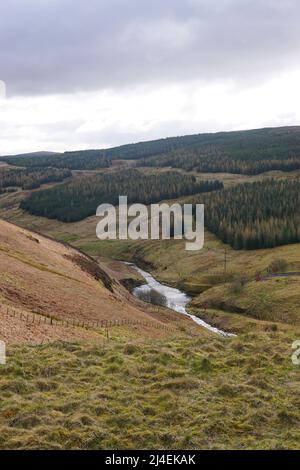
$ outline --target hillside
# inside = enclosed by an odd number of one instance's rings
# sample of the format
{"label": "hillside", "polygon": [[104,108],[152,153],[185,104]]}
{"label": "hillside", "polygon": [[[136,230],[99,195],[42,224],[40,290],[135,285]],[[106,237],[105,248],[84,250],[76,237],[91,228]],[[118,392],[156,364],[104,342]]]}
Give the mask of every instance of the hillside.
{"label": "hillside", "polygon": [[[5,396],[0,405],[0,449],[293,449],[299,447],[299,371],[291,361],[292,343],[299,338],[299,276],[268,278],[270,266],[283,265],[285,271],[300,272],[299,243],[275,247],[249,250],[232,249],[210,232],[206,232],[205,248],[198,252],[186,252],[181,240],[123,241],[100,241],[95,236],[96,216],[70,223],[29,214],[19,206],[31,194],[38,198],[39,190],[20,190],[2,194],[0,198],[0,217],[17,223],[19,227],[0,220],[0,338],[7,342],[7,364],[1,368],[0,392]],[[222,337],[196,326],[180,314],[138,301],[122,286],[137,280],[121,259],[143,266],[159,280],[194,295],[188,311],[213,325],[238,336]],[[284,185],[290,191],[298,174],[280,172],[255,176],[224,174],[199,174],[193,171],[197,183],[218,179],[228,189],[259,180],[264,188],[289,178]],[[193,198],[219,197],[213,193],[179,198],[182,203]],[[267,277],[258,283],[257,272]],[[146,176],[154,170],[145,168],[141,170]],[[158,176],[170,170],[155,169]],[[264,208],[258,197],[255,207]],[[290,202],[292,209],[296,199],[293,195]],[[71,243],[73,247],[53,240]]]}
{"label": "hillside", "polygon": [[108,149],[92,150],[85,150],[51,155],[20,155],[0,158],[14,165],[21,165],[27,167],[41,166],[45,167],[52,166],[59,168],[80,169],[90,169],[104,168],[112,165],[114,160],[132,160],[143,166],[149,166],[181,168],[189,171],[193,169],[199,172],[218,172],[248,174],[259,174],[266,171],[277,170],[292,171],[300,168],[300,127],[295,126],[291,127],[269,128],[239,131],[197,134],[178,137],[172,137],[151,141],[125,145]]}
{"label": "hillside", "polygon": [[32,152],[14,155],[10,155],[2,156],[0,158],[11,158],[11,157],[15,158],[22,157],[20,158],[27,157],[45,157],[57,155],[60,153],[48,151],[38,151],[36,152]]}
{"label": "hillside", "polygon": [[297,449],[299,445],[299,371],[291,362],[291,341],[298,335],[278,332],[263,332],[230,339],[215,337],[208,340],[204,337],[189,339],[177,338],[166,341],[141,339],[128,342],[119,338],[102,347],[85,343],[55,343],[33,347],[21,346],[10,348],[9,362],[1,371],[0,391],[6,396],[0,405],[0,449],[233,449]]}
{"label": "hillside", "polygon": [[[127,327],[145,335],[155,337],[168,334],[164,328],[167,319],[178,320],[182,325],[191,323],[180,315],[143,305],[130,296],[116,280],[107,275],[97,263],[74,249],[37,234],[0,220],[0,308],[1,316],[0,331],[1,339],[10,343],[26,341],[37,342],[54,339],[99,338],[99,333],[94,329],[88,330],[78,327],[72,327],[72,322],[89,324],[104,321],[135,322],[135,326]],[[58,325],[54,327],[43,321],[50,317],[58,321],[69,321],[69,326]],[[138,322],[145,322],[139,326]]]}
{"label": "hillside", "polygon": [[[203,319],[203,303],[210,307],[205,314],[206,320],[228,331],[239,331],[238,316],[242,326],[245,315],[251,319],[293,324],[299,324],[299,297],[296,293],[300,280],[300,276],[291,276],[256,282],[257,272],[264,276],[274,262],[283,261],[287,272],[300,272],[299,245],[299,170],[289,171],[269,171],[256,175],[228,173],[229,167],[220,172],[200,173],[197,167],[180,168],[176,159],[172,163],[175,169],[163,168],[166,153],[159,156],[161,167],[151,167],[156,157],[139,158],[139,168],[132,168],[133,161],[124,160],[122,168],[115,167],[91,171],[72,171],[72,176],[65,182],[50,185],[40,190],[25,190],[20,187],[16,192],[2,194],[0,198],[0,217],[30,230],[35,230],[67,243],[98,260],[105,269],[115,260],[132,261],[150,272],[160,281],[178,288],[196,297],[190,308]],[[101,241],[96,238],[95,231],[98,220],[96,216],[86,217],[95,213],[97,205],[102,201],[115,203],[120,192],[129,195],[129,200],[148,203],[165,199],[180,202],[204,202],[206,207],[206,232],[204,249],[195,253],[187,253],[181,241],[130,241]],[[113,158],[125,156],[135,149],[152,148],[159,153],[167,143],[189,146],[194,152],[203,145],[224,145],[233,159],[242,157],[252,164],[254,156],[261,161],[275,157],[285,161],[298,158],[300,127],[280,128],[189,136],[158,141],[151,148],[151,142],[127,146],[108,150],[113,152]],[[89,166],[97,151],[68,153],[68,161],[77,165],[84,160]],[[226,315],[233,314],[233,329]],[[188,153],[183,159],[187,163],[193,161]],[[23,160],[28,165],[34,167],[34,160]],[[25,172],[35,172],[36,168],[25,168]],[[38,171],[42,173],[51,169],[45,168]],[[119,286],[123,295],[129,295]],[[94,316],[93,308],[88,311]]]}

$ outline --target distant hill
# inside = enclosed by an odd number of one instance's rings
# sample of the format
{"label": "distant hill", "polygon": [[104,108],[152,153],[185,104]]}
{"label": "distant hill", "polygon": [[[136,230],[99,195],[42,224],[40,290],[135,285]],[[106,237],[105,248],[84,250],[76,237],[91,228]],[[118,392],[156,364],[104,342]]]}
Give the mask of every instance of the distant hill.
{"label": "distant hill", "polygon": [[5,157],[0,157],[0,161],[4,161],[12,165],[28,167],[51,167],[69,169],[77,170],[86,169],[104,168],[110,166],[111,161],[103,150],[84,150],[82,151],[66,152],[61,154],[59,153],[53,153],[45,152],[43,155],[42,152]]}
{"label": "distant hill", "polygon": [[182,136],[124,145],[108,149],[90,150],[41,155],[41,153],[20,156],[1,157],[0,159],[12,164],[16,164],[28,167],[41,166],[53,166],[59,168],[78,169],[96,169],[110,166],[113,160],[136,160],[138,165],[145,166],[167,167],[180,168],[202,172],[224,172],[248,174],[256,174],[273,170],[293,171],[300,168],[300,126],[289,127],[269,128],[241,131],[208,133]]}
{"label": "distant hill", "polygon": [[22,154],[18,154],[9,156],[0,156],[0,160],[1,159],[18,158],[43,157],[58,155],[62,154],[58,152],[42,151],[38,151],[40,152],[31,152]]}

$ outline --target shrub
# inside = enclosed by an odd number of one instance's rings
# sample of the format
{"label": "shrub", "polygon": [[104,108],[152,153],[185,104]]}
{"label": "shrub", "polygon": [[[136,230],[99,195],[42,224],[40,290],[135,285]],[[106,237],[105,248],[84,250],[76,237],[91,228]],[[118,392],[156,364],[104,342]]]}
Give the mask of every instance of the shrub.
{"label": "shrub", "polygon": [[282,259],[276,259],[271,262],[267,269],[269,273],[282,273],[286,271],[287,269],[288,264],[286,260]]}
{"label": "shrub", "polygon": [[235,294],[239,294],[242,290],[243,288],[246,284],[248,280],[247,276],[244,274],[238,274],[240,275],[236,275],[230,284],[229,287],[230,292]]}

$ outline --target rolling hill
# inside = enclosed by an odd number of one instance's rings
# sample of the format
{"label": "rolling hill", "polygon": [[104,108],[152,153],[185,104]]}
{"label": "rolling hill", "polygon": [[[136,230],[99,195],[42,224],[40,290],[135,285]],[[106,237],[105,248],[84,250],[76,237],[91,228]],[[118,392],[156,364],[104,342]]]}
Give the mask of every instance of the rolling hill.
{"label": "rolling hill", "polygon": [[[69,223],[32,214],[21,209],[22,202],[32,195],[38,199],[42,193],[38,189],[27,190],[19,185],[16,191],[0,195],[0,216],[8,222],[0,219],[0,339],[7,343],[7,363],[0,369],[0,390],[5,399],[0,402],[0,449],[231,449],[295,449],[299,447],[299,370],[291,361],[293,342],[299,338],[299,293],[300,277],[287,274],[300,271],[299,243],[248,250],[235,249],[207,230],[204,249],[194,253],[185,251],[183,240],[130,240],[100,241],[95,236],[96,216]],[[220,207],[227,209],[222,194],[237,195],[235,212],[240,219],[250,217],[252,200],[254,214],[272,209],[264,190],[273,201],[278,185],[286,188],[280,203],[287,202],[292,215],[297,207],[297,186],[289,198],[290,192],[299,180],[299,170],[286,172],[282,169],[257,175],[228,173],[230,166],[239,160],[222,158],[223,173],[199,173],[197,168],[179,167],[178,151],[189,162],[198,160],[198,151],[169,148],[176,139],[150,143],[111,150],[114,158],[143,156],[139,164],[148,166],[137,170],[147,177],[168,178],[164,154],[148,157],[151,152],[162,152],[167,144],[177,175],[196,178],[197,184],[217,179],[225,187],[218,193],[181,196],[181,203],[199,197],[221,198]],[[223,337],[198,327],[180,314],[137,300],[124,288],[135,284],[137,274],[119,259],[133,262],[150,272],[161,282],[178,288],[193,295],[187,310],[212,325],[238,336]],[[181,138],[177,143],[199,147],[199,140],[209,138],[249,147],[254,156],[259,146],[273,140],[272,155],[281,149],[280,162],[291,160],[289,154],[297,140],[300,128],[270,130]],[[31,173],[35,170],[35,161],[44,161],[44,172],[50,160],[76,168],[97,166],[94,154],[79,153],[61,156],[17,157]],[[71,188],[83,180],[92,194],[90,176],[100,171],[72,171]],[[50,186],[60,194],[70,183],[54,183]],[[105,168],[101,171],[113,182],[116,168]],[[274,266],[284,266],[278,277],[268,277]],[[249,163],[246,158],[238,169],[244,171]],[[67,202],[65,196],[56,199],[59,206]],[[292,167],[298,156],[296,144],[293,159]],[[99,153],[98,162],[105,164]]]}
{"label": "rolling hill", "polygon": [[[0,308],[1,316],[0,333],[1,339],[9,343],[24,342],[38,343],[42,341],[58,339],[99,339],[99,331],[94,326],[105,322],[122,324],[131,323],[128,328],[144,335],[156,337],[166,334],[165,323],[170,317],[185,324],[188,320],[172,312],[164,313],[143,304],[132,298],[116,279],[111,277],[92,259],[72,248],[40,235],[0,220]],[[82,328],[82,326],[91,325],[90,329]]]}
{"label": "rolling hill", "polygon": [[300,168],[300,126],[268,128],[240,131],[209,133],[172,137],[145,142],[124,145],[107,149],[91,150],[83,150],[51,155],[34,154],[2,157],[0,159],[14,165],[21,165],[26,167],[43,166],[41,167],[53,166],[59,168],[78,169],[93,169],[109,167],[116,160],[134,160],[140,165],[164,167],[182,168],[189,171],[193,169],[203,172],[221,172],[245,174],[259,174],[266,171],[277,170],[292,171]]}

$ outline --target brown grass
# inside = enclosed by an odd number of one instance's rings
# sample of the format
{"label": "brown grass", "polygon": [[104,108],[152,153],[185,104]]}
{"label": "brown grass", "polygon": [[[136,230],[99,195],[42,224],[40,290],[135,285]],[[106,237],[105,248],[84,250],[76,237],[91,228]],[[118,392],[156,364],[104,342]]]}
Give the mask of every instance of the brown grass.
{"label": "brown grass", "polygon": [[[162,309],[147,306],[136,300],[117,281],[112,281],[109,287],[114,286],[113,292],[107,289],[107,284],[110,277],[97,263],[70,247],[65,246],[42,236],[17,227],[4,221],[0,221],[0,305],[19,308],[27,312],[33,312],[46,316],[50,316],[64,320],[74,320],[94,322],[102,320],[135,320],[141,322],[155,322],[162,325],[166,324],[170,315],[174,321],[182,322],[182,326],[192,323],[178,314],[170,312],[164,314]],[[9,340],[15,335],[18,340],[31,338],[23,324],[16,322]],[[158,337],[168,333],[161,329],[141,325],[136,328],[149,336]],[[0,333],[8,339],[8,330],[12,320],[4,319],[0,325]],[[30,330],[35,331],[38,338],[40,326],[32,325]],[[63,333],[52,335],[52,339],[63,337]],[[83,338],[82,332],[77,332],[76,337]],[[75,336],[73,331],[71,337]]]}

